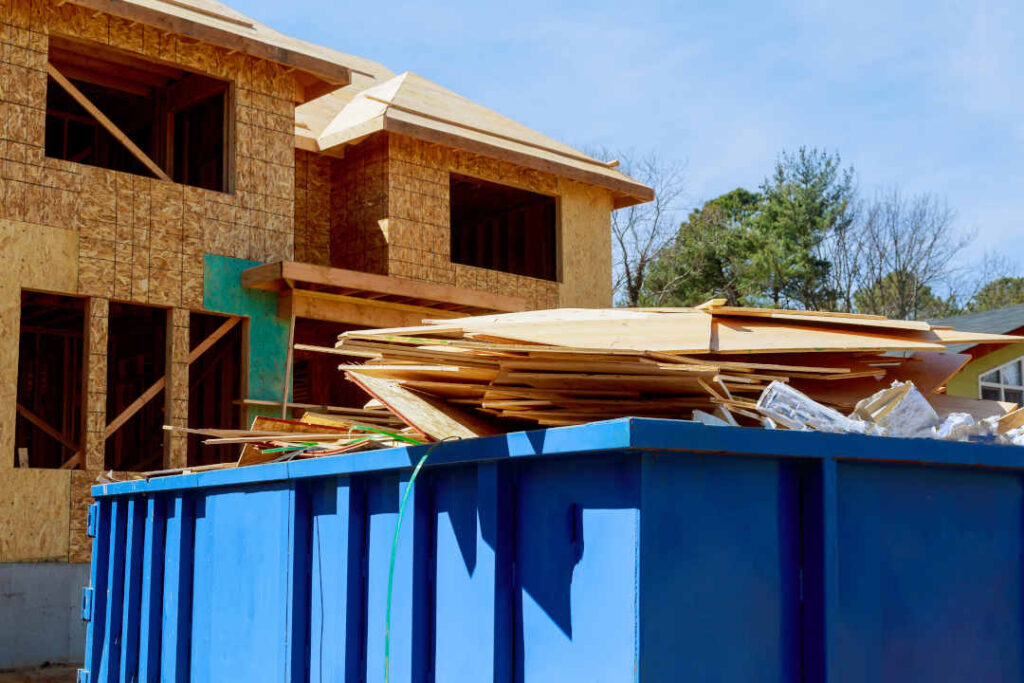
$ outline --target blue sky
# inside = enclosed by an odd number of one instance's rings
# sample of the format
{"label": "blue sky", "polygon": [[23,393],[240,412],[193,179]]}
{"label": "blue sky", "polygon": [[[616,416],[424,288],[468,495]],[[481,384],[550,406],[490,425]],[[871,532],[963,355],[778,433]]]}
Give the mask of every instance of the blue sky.
{"label": "blue sky", "polygon": [[663,3],[634,1],[478,3],[332,2],[328,0],[227,0],[232,6],[286,33],[381,62],[397,73],[411,70],[558,139],[580,147],[602,146],[656,152],[686,166],[688,206],[743,185],[753,189],[768,173],[780,150],[807,145],[836,150],[856,168],[863,193],[896,183],[910,193],[929,192],[944,197],[957,212],[958,226],[978,231],[976,252],[1018,246],[1024,229],[1024,3],[981,0],[973,2],[772,2],[732,1]]}

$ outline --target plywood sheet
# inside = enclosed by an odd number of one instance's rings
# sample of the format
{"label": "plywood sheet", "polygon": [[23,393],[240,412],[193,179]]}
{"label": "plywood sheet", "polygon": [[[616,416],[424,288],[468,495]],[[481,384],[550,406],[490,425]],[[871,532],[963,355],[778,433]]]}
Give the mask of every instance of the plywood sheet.
{"label": "plywood sheet", "polygon": [[560,322],[514,323],[501,323],[479,327],[473,334],[496,339],[590,349],[613,350],[638,349],[653,351],[684,353],[707,353],[711,344],[711,316],[698,310],[671,314],[652,314],[643,318],[629,317],[592,320],[585,319]]}
{"label": "plywood sheet", "polygon": [[91,493],[91,488],[97,481],[101,471],[76,470],[71,473],[70,514],[69,526],[70,532],[68,557],[69,562],[76,563],[89,562],[91,558],[91,552],[93,539],[87,535],[87,523],[88,509],[93,500]]}
{"label": "plywood sheet", "polygon": [[69,502],[71,494],[71,471],[11,468],[0,470],[0,562],[67,561],[69,547]]}
{"label": "plywood sheet", "polygon": [[[899,350],[942,351],[946,348],[935,341],[927,341],[913,338],[905,332],[900,337],[863,331],[853,333],[849,330],[829,329],[782,324],[774,322],[750,319],[723,319],[713,322],[712,351],[731,354],[818,352],[829,350],[844,351],[895,351]],[[930,333],[912,333],[924,337]]]}
{"label": "plywood sheet", "polygon": [[470,438],[497,433],[486,421],[437,400],[406,390],[393,381],[376,378],[357,372],[346,372],[348,377],[415,429],[436,440],[452,438]]}

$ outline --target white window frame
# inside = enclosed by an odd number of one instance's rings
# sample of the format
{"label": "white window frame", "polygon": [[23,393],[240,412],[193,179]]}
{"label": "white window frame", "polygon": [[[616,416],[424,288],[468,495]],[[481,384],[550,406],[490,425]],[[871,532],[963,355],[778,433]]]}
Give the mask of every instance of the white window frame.
{"label": "white window frame", "polygon": [[[1020,404],[1024,403],[1024,356],[1019,356],[1014,359],[997,367],[988,370],[978,376],[978,397],[982,399],[982,393],[984,388],[996,389],[1000,392],[1000,396],[999,400],[1005,400],[1005,389],[1021,391],[1022,401],[1017,403]],[[1018,364],[1018,368],[1020,384],[1007,383],[1002,381],[1002,371],[1009,368],[1015,364]],[[998,376],[999,381],[994,382],[990,380],[987,381],[983,378],[993,373],[999,373]]]}

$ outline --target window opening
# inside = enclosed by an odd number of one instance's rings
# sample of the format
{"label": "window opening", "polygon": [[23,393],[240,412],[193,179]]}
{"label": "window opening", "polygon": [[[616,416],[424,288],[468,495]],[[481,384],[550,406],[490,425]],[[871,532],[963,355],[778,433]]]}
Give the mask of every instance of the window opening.
{"label": "window opening", "polygon": [[556,198],[549,196],[455,174],[450,174],[451,256],[453,262],[542,279],[557,280],[557,221]]}
{"label": "window opening", "polygon": [[82,465],[82,396],[84,349],[85,301],[79,298],[24,290],[21,297],[21,311],[16,402],[15,466],[59,468]]}
{"label": "window opening", "polygon": [[45,148],[47,156],[134,174],[164,179],[217,191],[230,191],[229,163],[230,139],[228,108],[230,101],[230,83],[150,61],[119,50],[51,35],[48,70],[50,77],[47,90]]}
{"label": "window opening", "polygon": [[[241,423],[242,373],[242,325],[236,325],[189,365],[189,409],[188,424],[190,428],[211,428],[238,429]],[[205,446],[201,444],[206,437],[198,435],[188,435],[187,463],[192,466],[222,463],[238,459],[238,447],[234,445]],[[195,349],[218,330],[230,318],[204,313],[191,313],[189,325],[190,349]]]}
{"label": "window opening", "polygon": [[[166,375],[166,338],[168,310],[160,308],[111,302],[109,313],[107,371],[107,422],[111,423],[127,409],[135,404],[153,384]],[[106,469],[141,471],[160,469],[163,459],[165,389],[162,389],[106,439],[105,464]]]}

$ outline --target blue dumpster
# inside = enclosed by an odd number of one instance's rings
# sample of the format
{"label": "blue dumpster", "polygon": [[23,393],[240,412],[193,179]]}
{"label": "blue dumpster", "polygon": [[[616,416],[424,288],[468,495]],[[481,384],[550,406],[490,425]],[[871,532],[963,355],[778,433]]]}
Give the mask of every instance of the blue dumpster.
{"label": "blue dumpster", "polygon": [[[392,545],[399,506],[424,447],[397,449],[97,486],[89,520],[94,539],[91,584],[83,593],[83,616],[89,623],[82,681],[384,681],[386,616],[390,600],[390,681],[411,681],[1020,681],[1024,676],[1024,602],[1021,595],[1024,449],[1001,446],[706,426],[672,420],[622,419],[599,423],[443,444],[433,450],[411,490],[397,542]],[[394,583],[389,598],[388,575],[394,561]]]}

